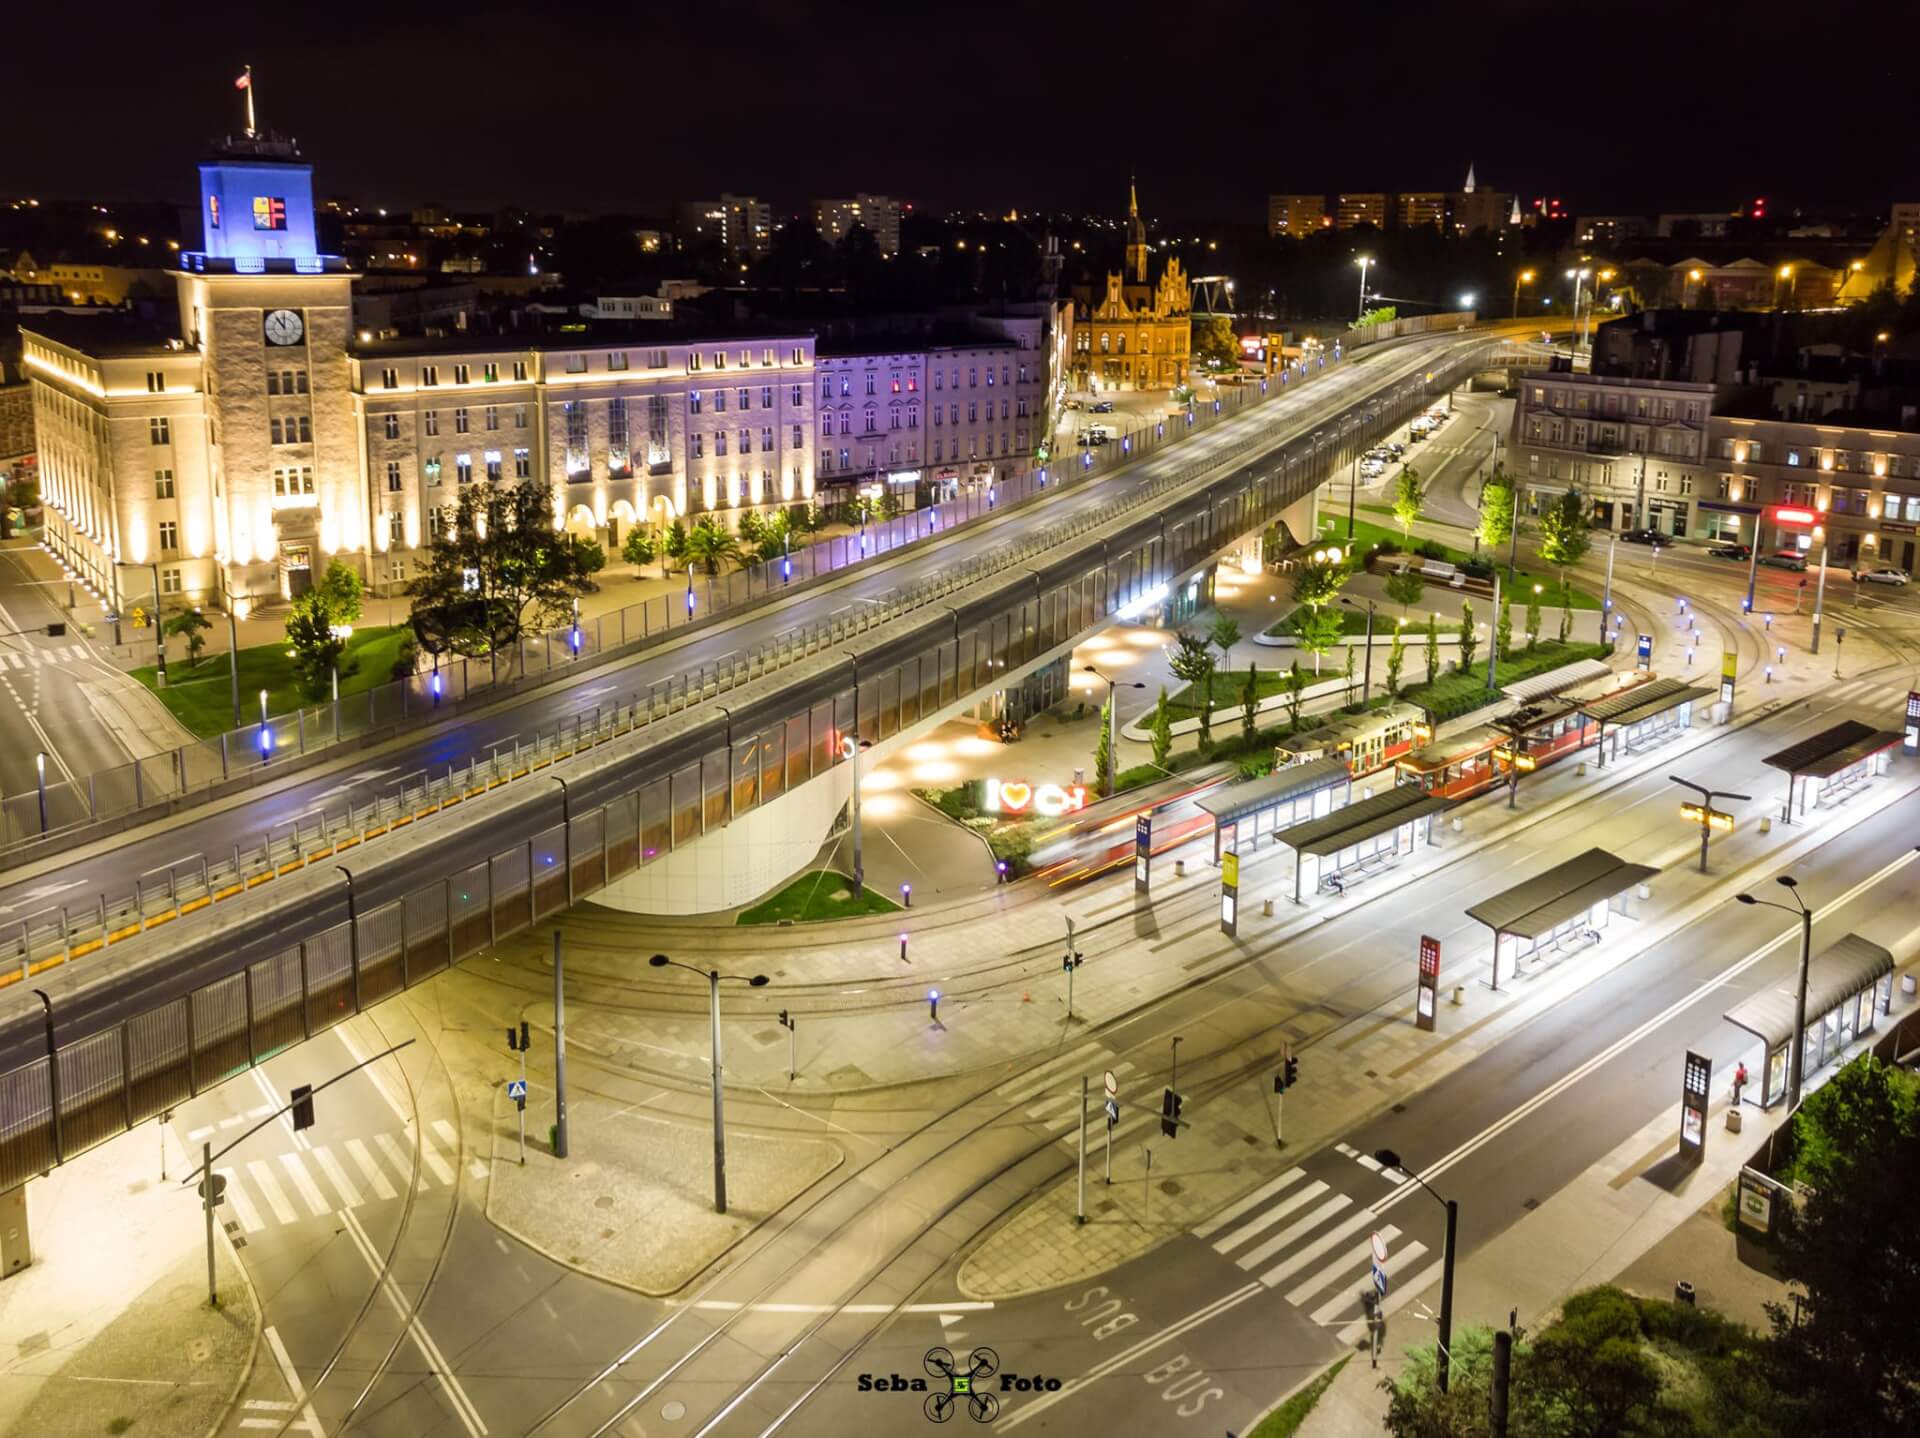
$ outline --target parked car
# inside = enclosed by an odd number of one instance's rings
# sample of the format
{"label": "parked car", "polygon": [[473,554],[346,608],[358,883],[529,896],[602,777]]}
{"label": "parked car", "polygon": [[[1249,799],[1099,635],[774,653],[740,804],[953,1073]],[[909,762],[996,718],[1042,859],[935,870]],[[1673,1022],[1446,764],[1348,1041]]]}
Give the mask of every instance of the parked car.
{"label": "parked car", "polygon": [[1856,583],[1872,583],[1903,586],[1910,582],[1910,575],[1905,571],[1896,567],[1884,567],[1875,569],[1855,572],[1852,577]]}
{"label": "parked car", "polygon": [[1064,409],[1071,411],[1076,411],[1083,408],[1083,403],[1080,399],[1074,398],[1068,398],[1064,403]]}
{"label": "parked car", "polygon": [[1620,537],[1625,541],[1631,543],[1653,545],[1665,544],[1667,537],[1657,530],[1646,528],[1636,528],[1624,532]]}
{"label": "parked car", "polygon": [[1753,553],[1751,546],[1743,543],[1722,543],[1709,548],[1708,554],[1713,557],[1731,560],[1746,561],[1750,559]]}
{"label": "parked car", "polygon": [[1761,564],[1803,573],[1808,567],[1806,556],[1798,550],[1788,549],[1775,551],[1762,556],[1759,561]]}
{"label": "parked car", "polygon": [[1114,412],[1116,407],[1115,402],[1109,399],[1097,401],[1091,405],[1091,412],[1096,413],[1109,413]]}

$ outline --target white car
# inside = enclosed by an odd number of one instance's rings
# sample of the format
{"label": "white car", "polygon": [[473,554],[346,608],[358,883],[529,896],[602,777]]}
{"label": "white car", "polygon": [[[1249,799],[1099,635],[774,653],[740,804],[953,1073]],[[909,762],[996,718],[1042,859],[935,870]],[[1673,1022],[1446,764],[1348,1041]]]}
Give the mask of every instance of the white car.
{"label": "white car", "polygon": [[1871,570],[1854,572],[1853,578],[1856,583],[1870,583],[1903,586],[1910,582],[1910,577],[1906,571],[1893,567],[1884,567]]}

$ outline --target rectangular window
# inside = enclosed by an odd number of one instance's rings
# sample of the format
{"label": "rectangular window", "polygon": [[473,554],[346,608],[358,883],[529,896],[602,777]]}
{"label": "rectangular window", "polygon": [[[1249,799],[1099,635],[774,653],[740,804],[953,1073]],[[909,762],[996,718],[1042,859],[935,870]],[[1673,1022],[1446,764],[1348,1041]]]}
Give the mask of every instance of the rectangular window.
{"label": "rectangular window", "polygon": [[278,417],[270,418],[270,443],[277,446],[284,442],[282,421]]}
{"label": "rectangular window", "polygon": [[428,485],[436,487],[441,483],[441,460],[438,453],[427,457],[423,464],[423,469]]}
{"label": "rectangular window", "polygon": [[586,407],[584,402],[570,400],[564,406],[566,442],[571,458],[573,454],[585,455],[588,440]]}
{"label": "rectangular window", "polygon": [[774,429],[770,426],[763,426],[761,430],[761,448],[763,452],[774,450]]}
{"label": "rectangular window", "polygon": [[668,445],[669,409],[667,397],[661,394],[655,394],[648,397],[648,461],[650,468],[670,468],[672,460]]}
{"label": "rectangular window", "polygon": [[585,353],[575,352],[565,355],[563,363],[565,372],[569,374],[584,374],[588,368]]}
{"label": "rectangular window", "polygon": [[398,388],[398,374],[396,368],[382,368],[382,388],[392,390]]}
{"label": "rectangular window", "polygon": [[422,365],[420,385],[427,387],[438,386],[437,365]]}
{"label": "rectangular window", "polygon": [[482,373],[483,382],[497,382],[499,378],[499,368],[497,362],[483,362]]}
{"label": "rectangular window", "polygon": [[723,389],[716,389],[713,393],[713,408],[716,413],[724,413],[727,409],[727,392]]}
{"label": "rectangular window", "polygon": [[397,440],[400,436],[399,416],[391,413],[383,416],[383,427],[384,437],[388,440]]}
{"label": "rectangular window", "polygon": [[155,393],[163,393],[166,388],[164,372],[157,372],[151,371],[146,373],[146,383],[148,392]]}
{"label": "rectangular window", "polygon": [[969,367],[968,372],[968,382],[970,388],[978,388],[978,370],[974,367]]}
{"label": "rectangular window", "polygon": [[528,374],[526,360],[515,360],[512,367],[513,378],[515,382],[525,382]]}
{"label": "rectangular window", "polygon": [[401,466],[399,461],[386,461],[386,485],[388,492],[398,493],[402,488],[402,481]]}
{"label": "rectangular window", "polygon": [[464,407],[459,407],[453,411],[455,430],[455,434],[465,434],[469,432],[469,410]]}
{"label": "rectangular window", "polygon": [[491,482],[498,482],[502,477],[502,459],[499,451],[487,451],[484,456],[486,479]]}
{"label": "rectangular window", "polygon": [[714,431],[714,453],[716,457],[725,457],[728,452],[728,437],[726,431]]}
{"label": "rectangular window", "polygon": [[458,485],[466,485],[472,481],[472,464],[471,455],[467,453],[457,453],[456,458],[456,477]]}
{"label": "rectangular window", "polygon": [[515,474],[516,478],[529,478],[531,474],[529,449],[523,448],[516,448],[514,452]]}
{"label": "rectangular window", "polygon": [[702,392],[698,390],[691,390],[688,394],[688,409],[690,414],[697,415],[702,413]]}
{"label": "rectangular window", "polygon": [[528,416],[527,406],[517,405],[514,410],[514,428],[523,429],[527,428]]}
{"label": "rectangular window", "polygon": [[611,372],[626,371],[629,367],[628,353],[624,351],[613,351],[608,354],[607,361],[607,369]]}
{"label": "rectangular window", "polygon": [[176,551],[178,547],[178,523],[172,520],[161,520],[158,525],[159,548],[164,554]]}
{"label": "rectangular window", "polygon": [[497,431],[499,427],[498,406],[489,405],[485,407],[484,414],[486,431]]}
{"label": "rectangular window", "polygon": [[314,493],[314,473],[311,466],[303,466],[300,471],[302,486],[302,492],[309,495]]}
{"label": "rectangular window", "polygon": [[437,542],[442,538],[445,526],[445,515],[441,509],[435,508],[428,511],[428,535],[430,542]]}
{"label": "rectangular window", "polygon": [[876,390],[876,376],[870,372],[864,376],[865,386],[865,393],[870,396],[875,394]]}
{"label": "rectangular window", "polygon": [[967,407],[968,413],[968,423],[976,423],[978,419],[978,403],[970,400]]}
{"label": "rectangular window", "polygon": [[691,454],[692,459],[699,459],[704,458],[704,435],[701,431],[690,434]]}
{"label": "rectangular window", "polygon": [[823,413],[820,418],[821,434],[829,437],[833,431],[833,416],[828,413]]}
{"label": "rectangular window", "polygon": [[664,369],[668,363],[668,351],[664,349],[656,349],[648,352],[648,368],[653,369]]}
{"label": "rectangular window", "polygon": [[388,514],[389,542],[391,548],[400,548],[405,546],[405,518],[403,512],[395,511]]}
{"label": "rectangular window", "polygon": [[737,406],[742,411],[751,410],[751,391],[747,388],[743,387],[737,390]]}
{"label": "rectangular window", "polygon": [[[282,377],[282,372],[267,370],[266,375],[266,393],[270,396],[276,396],[282,393],[281,383]],[[291,387],[289,383],[287,392],[291,393]]]}
{"label": "rectangular window", "polygon": [[790,362],[794,365],[801,365],[805,363],[805,353],[802,348],[796,347],[790,351]]}
{"label": "rectangular window", "polygon": [[830,400],[833,396],[833,378],[829,375],[823,375],[821,382],[821,400]]}
{"label": "rectangular window", "polygon": [[608,401],[608,443],[611,450],[618,451],[623,459],[629,447],[627,401],[620,396]]}
{"label": "rectangular window", "polygon": [[439,432],[438,425],[438,412],[434,410],[428,410],[423,413],[423,432],[429,436],[437,436]]}
{"label": "rectangular window", "polygon": [[167,500],[175,498],[175,484],[173,469],[159,469],[154,472],[155,490],[155,500]]}
{"label": "rectangular window", "polygon": [[804,438],[803,426],[795,423],[792,427],[790,448],[798,449],[803,447]]}
{"label": "rectangular window", "polygon": [[803,388],[800,384],[790,386],[789,404],[797,408],[803,404]]}
{"label": "rectangular window", "polygon": [[765,409],[772,409],[774,402],[773,397],[774,391],[772,386],[762,386],[760,392],[760,399],[761,407]]}
{"label": "rectangular window", "polygon": [[162,592],[168,594],[178,594],[182,592],[182,571],[176,566],[164,568],[161,573]]}
{"label": "rectangular window", "polygon": [[470,384],[470,365],[463,363],[457,363],[454,368],[454,383],[461,385]]}
{"label": "rectangular window", "polygon": [[150,443],[156,445],[170,444],[170,420],[165,417],[153,417],[149,419]]}

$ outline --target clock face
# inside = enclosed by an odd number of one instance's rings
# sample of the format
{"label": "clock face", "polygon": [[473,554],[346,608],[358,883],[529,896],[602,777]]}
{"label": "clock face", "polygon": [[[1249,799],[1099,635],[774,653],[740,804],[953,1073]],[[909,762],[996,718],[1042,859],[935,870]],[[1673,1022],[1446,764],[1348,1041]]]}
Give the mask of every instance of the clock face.
{"label": "clock face", "polygon": [[293,310],[280,309],[268,313],[264,320],[264,332],[266,340],[273,345],[286,346],[298,344],[303,337],[304,325],[301,316]]}

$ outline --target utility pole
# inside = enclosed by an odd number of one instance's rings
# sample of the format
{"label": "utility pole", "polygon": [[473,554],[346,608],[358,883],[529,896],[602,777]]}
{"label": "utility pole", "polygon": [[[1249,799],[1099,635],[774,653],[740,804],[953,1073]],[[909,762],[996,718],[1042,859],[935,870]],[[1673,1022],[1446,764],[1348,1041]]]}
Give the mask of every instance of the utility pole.
{"label": "utility pole", "polygon": [[1501,589],[1500,577],[1496,571],[1494,578],[1492,612],[1490,616],[1487,671],[1485,690],[1490,695],[1496,691],[1496,668],[1499,656]]}
{"label": "utility pole", "polygon": [[[1617,539],[1610,537],[1608,550],[1605,582],[1603,596],[1603,604],[1599,617],[1600,631],[1599,642],[1604,645],[1609,645],[1609,621],[1611,617],[1611,587]],[[1570,596],[1563,592],[1562,597],[1564,603],[1569,601]]]}
{"label": "utility pole", "polygon": [[1692,790],[1701,796],[1698,816],[1686,813],[1689,806],[1683,806],[1683,814],[1696,820],[1701,829],[1701,843],[1699,863],[1700,872],[1704,874],[1707,870],[1709,840],[1715,819],[1724,819],[1726,828],[1731,831],[1733,823],[1732,815],[1714,809],[1714,800],[1722,798],[1750,803],[1752,796],[1728,791],[1718,791],[1699,784],[1670,775],[1670,781]]}
{"label": "utility pole", "polygon": [[1827,575],[1829,540],[1823,529],[1819,577],[1816,588],[1815,607],[1812,615],[1810,652],[1815,654],[1819,653],[1824,606],[1824,592]]}
{"label": "utility pole", "polygon": [[564,1025],[564,999],[562,934],[557,927],[553,937],[554,997],[554,1043],[555,1098],[554,1157],[562,1159],[569,1157],[566,1097]]}
{"label": "utility pole", "polygon": [[1083,1074],[1081,1087],[1078,1141],[1077,1211],[1076,1225],[1084,1225],[1086,1221],[1086,1207],[1085,1194],[1086,1136],[1088,1113],[1088,1099],[1089,1079]]}
{"label": "utility pole", "polygon": [[1493,1336],[1492,1380],[1490,1410],[1490,1438],[1508,1438],[1509,1399],[1512,1335],[1509,1330],[1497,1330]]}

